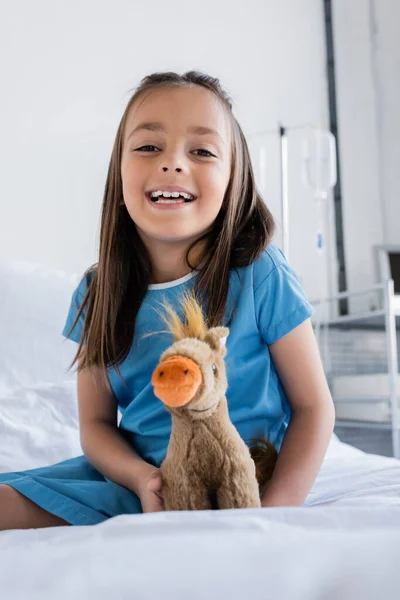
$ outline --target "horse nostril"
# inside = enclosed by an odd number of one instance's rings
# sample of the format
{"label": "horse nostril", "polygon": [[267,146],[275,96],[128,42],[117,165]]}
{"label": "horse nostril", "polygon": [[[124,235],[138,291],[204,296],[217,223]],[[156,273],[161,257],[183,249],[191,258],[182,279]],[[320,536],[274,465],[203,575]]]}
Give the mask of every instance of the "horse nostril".
{"label": "horse nostril", "polygon": [[185,369],[184,372],[185,376],[188,372],[188,369]]}
{"label": "horse nostril", "polygon": [[164,372],[162,371],[158,374],[161,376],[163,376]]}

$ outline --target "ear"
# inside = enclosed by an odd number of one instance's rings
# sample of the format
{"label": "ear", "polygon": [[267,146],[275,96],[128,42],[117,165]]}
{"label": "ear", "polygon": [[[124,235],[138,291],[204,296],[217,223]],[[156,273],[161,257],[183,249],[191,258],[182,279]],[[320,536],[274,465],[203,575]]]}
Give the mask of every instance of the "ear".
{"label": "ear", "polygon": [[210,329],[207,333],[205,337],[205,341],[210,345],[210,347],[217,351],[221,352],[224,357],[226,353],[226,341],[229,334],[229,328],[220,326],[216,327]]}

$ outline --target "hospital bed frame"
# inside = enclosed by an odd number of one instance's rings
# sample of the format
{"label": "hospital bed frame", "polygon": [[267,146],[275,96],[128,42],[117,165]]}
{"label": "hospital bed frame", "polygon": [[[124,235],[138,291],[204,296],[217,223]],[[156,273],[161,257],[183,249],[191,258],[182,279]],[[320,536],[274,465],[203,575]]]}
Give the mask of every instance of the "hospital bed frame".
{"label": "hospital bed frame", "polygon": [[[389,395],[377,398],[345,397],[336,398],[331,388],[333,400],[336,405],[340,402],[381,402],[386,400],[390,404],[391,414],[391,421],[381,422],[337,419],[336,424],[344,427],[377,428],[391,431],[393,456],[400,459],[400,432],[399,397],[400,391],[398,383],[399,373],[397,338],[397,327],[400,327],[400,316],[399,295],[395,295],[393,278],[367,288],[352,292],[347,291],[338,293],[328,298],[318,299],[310,303],[317,309],[312,318],[314,327],[317,332],[317,340],[323,357],[322,349],[329,348],[329,332],[336,328],[369,329],[385,330],[387,369],[387,375],[389,379]],[[342,299],[371,294],[372,293],[380,293],[383,300],[381,308],[346,315],[329,317],[318,316],[318,310],[321,314],[325,306],[325,313],[327,307]],[[329,370],[324,363],[326,375],[329,383],[331,379]]]}

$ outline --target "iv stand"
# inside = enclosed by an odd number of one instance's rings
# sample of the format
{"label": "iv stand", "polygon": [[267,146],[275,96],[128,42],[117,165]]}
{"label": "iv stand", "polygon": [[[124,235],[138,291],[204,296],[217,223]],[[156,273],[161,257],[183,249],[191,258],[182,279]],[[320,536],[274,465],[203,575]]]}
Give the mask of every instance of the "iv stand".
{"label": "iv stand", "polygon": [[282,235],[283,239],[282,244],[282,249],[288,261],[289,261],[289,209],[288,186],[288,143],[286,129],[280,122],[279,125],[280,149],[280,172],[281,194],[281,207],[282,229]]}

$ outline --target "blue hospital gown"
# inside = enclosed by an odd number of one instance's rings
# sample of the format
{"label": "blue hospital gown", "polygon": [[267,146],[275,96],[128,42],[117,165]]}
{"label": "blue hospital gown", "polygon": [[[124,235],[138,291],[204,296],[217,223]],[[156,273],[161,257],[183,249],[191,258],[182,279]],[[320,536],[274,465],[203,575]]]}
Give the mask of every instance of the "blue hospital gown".
{"label": "blue hospital gown", "polygon": [[[313,311],[296,275],[280,249],[270,244],[253,264],[231,271],[225,323],[231,328],[227,342],[226,366],[228,381],[227,396],[230,418],[247,444],[254,438],[265,436],[279,449],[290,418],[290,410],[286,396],[270,356],[268,347],[312,315]],[[164,406],[153,394],[151,376],[163,351],[173,342],[172,335],[164,333],[142,339],[145,332],[165,330],[165,326],[154,309],[164,296],[180,313],[179,301],[182,292],[192,289],[198,274],[196,270],[186,276],[168,283],[150,285],[138,313],[133,343],[128,356],[120,366],[123,383],[114,368],[107,371],[122,415],[119,426],[136,451],[147,461],[156,466],[160,465],[166,453],[171,427],[171,418]],[[141,503],[134,493],[104,477],[82,455],[51,465],[24,471],[0,474],[0,483],[6,483],[48,511],[75,525],[87,525],[96,524],[116,515],[141,512]],[[66,337],[84,295],[86,281],[83,277],[73,294],[63,333]],[[79,342],[83,321],[82,317],[69,337]]]}

